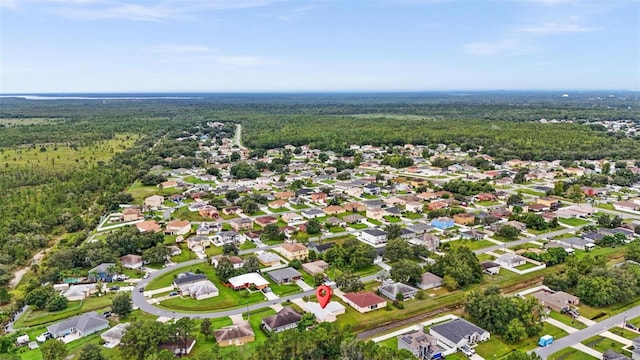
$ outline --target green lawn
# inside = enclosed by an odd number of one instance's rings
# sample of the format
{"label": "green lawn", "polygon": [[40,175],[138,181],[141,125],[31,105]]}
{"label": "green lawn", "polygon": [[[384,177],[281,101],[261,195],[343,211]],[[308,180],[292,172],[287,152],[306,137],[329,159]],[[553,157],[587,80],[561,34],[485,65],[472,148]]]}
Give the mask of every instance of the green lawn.
{"label": "green lawn", "polygon": [[610,332],[623,337],[630,340],[633,340],[639,337],[640,337],[640,335],[637,333],[627,329],[623,329],[619,327],[615,327],[609,330]]}
{"label": "green lawn", "polygon": [[382,225],[382,222],[379,221],[374,219],[367,218],[367,222],[372,223],[370,224],[378,225],[378,226]]}
{"label": "green lawn", "polygon": [[189,176],[184,178],[184,182],[194,184],[215,184],[215,182],[211,181],[205,181],[195,177],[196,176]]}
{"label": "green lawn", "polygon": [[211,221],[211,219],[202,217],[197,211],[192,212],[188,210],[188,207],[181,207],[172,214],[172,217],[178,219],[182,220],[197,221]]}
{"label": "green lawn", "polygon": [[517,191],[517,192],[525,194],[527,194],[535,196],[545,196],[545,193],[540,192],[536,191],[526,188],[519,188]]}
{"label": "green lawn", "polygon": [[581,219],[575,218],[559,218],[558,221],[564,224],[571,226],[575,226],[586,225],[590,223],[589,221]]}
{"label": "green lawn", "polygon": [[368,226],[364,224],[360,223],[349,224],[348,226],[354,229],[359,230],[368,228]]}
{"label": "green lawn", "polygon": [[553,319],[561,322],[566,325],[570,326],[579,330],[585,329],[587,326],[581,322],[574,319],[570,316],[553,311],[549,312],[549,317]]}
{"label": "green lawn", "polygon": [[397,349],[398,347],[398,338],[396,337],[392,337],[392,338],[379,342],[378,341],[378,345],[383,346],[394,349]]}
{"label": "green lawn", "polygon": [[292,204],[291,207],[295,209],[300,210],[309,208],[309,206],[302,204],[298,205]]}
{"label": "green lawn", "polygon": [[399,217],[391,216],[384,216],[384,219],[389,222],[392,223],[396,223],[401,222],[401,219]]}
{"label": "green lawn", "polygon": [[624,345],[618,342],[608,338],[599,335],[587,339],[581,342],[581,343],[602,353],[603,353],[607,350],[613,350],[619,353],[624,353],[623,348]]}
{"label": "green lawn", "polygon": [[344,232],[345,230],[345,228],[339,226],[335,226],[333,227],[332,227],[328,230],[332,233],[337,233]]}
{"label": "green lawn", "polygon": [[477,343],[479,344],[474,348],[478,354],[486,359],[493,359],[497,357],[501,357],[513,351],[512,347],[506,344],[496,337],[492,336],[489,341]]}
{"label": "green lawn", "polygon": [[501,203],[497,201],[479,201],[475,203],[478,205],[485,206],[491,206],[498,205]]}
{"label": "green lawn", "polygon": [[568,347],[549,356],[548,360],[582,360],[597,359],[597,358],[570,347]]}
{"label": "green lawn", "polygon": [[457,240],[453,241],[446,242],[451,246],[452,250],[454,248],[464,247],[462,246],[468,247],[471,251],[497,245],[492,242],[487,240]]}
{"label": "green lawn", "polygon": [[529,262],[526,262],[525,264],[515,267],[516,269],[520,270],[524,270],[538,266],[534,264]]}
{"label": "green lawn", "polygon": [[422,214],[418,213],[411,212],[407,212],[403,214],[403,218],[404,217],[408,219],[414,220],[415,219],[419,219],[423,218]]}

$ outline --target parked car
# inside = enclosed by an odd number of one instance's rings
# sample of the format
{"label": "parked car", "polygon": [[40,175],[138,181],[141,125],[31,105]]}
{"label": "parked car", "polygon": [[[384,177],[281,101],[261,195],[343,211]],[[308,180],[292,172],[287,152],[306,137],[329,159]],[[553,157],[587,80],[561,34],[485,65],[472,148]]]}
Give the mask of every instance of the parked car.
{"label": "parked car", "polygon": [[178,292],[176,291],[174,291],[170,293],[169,292],[169,296],[174,296],[178,295]]}
{"label": "parked car", "polygon": [[113,286],[109,287],[109,290],[114,291],[116,291],[120,289],[120,287],[118,286]]}
{"label": "parked car", "polygon": [[112,316],[112,312],[110,311],[106,311],[102,313],[103,317],[107,318]]}
{"label": "parked car", "polygon": [[628,323],[626,323],[625,326],[626,327],[632,330],[637,331],[639,330],[638,327],[632,324]]}
{"label": "parked car", "polygon": [[53,337],[51,333],[50,332],[46,332],[40,335],[41,336],[36,337],[36,341],[40,342],[44,342],[49,339],[53,339]]}
{"label": "parked car", "polygon": [[474,353],[475,355],[475,350],[466,345],[459,347],[459,349],[460,351],[467,356],[471,357]]}
{"label": "parked car", "polygon": [[139,291],[140,293],[144,292],[144,288],[142,285],[140,288],[139,286]]}

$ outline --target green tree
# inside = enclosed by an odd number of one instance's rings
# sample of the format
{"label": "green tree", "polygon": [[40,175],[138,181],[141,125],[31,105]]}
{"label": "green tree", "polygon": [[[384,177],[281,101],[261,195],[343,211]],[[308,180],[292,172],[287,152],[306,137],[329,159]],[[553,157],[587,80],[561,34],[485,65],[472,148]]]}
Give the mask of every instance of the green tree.
{"label": "green tree", "polygon": [[56,339],[49,339],[40,346],[40,350],[42,354],[44,360],[62,360],[66,358],[68,354],[67,346],[61,341]]}
{"label": "green tree", "polygon": [[193,319],[188,317],[184,317],[179,319],[171,326],[170,333],[171,335],[180,346],[181,351],[183,351],[182,355],[186,355],[187,346],[188,342],[192,337],[192,333],[195,325]]}
{"label": "green tree", "polygon": [[100,346],[92,343],[87,343],[82,349],[78,357],[78,360],[108,360],[102,353]]}
{"label": "green tree", "polygon": [[319,234],[321,231],[321,224],[315,219],[310,219],[307,223],[307,233],[311,235]]}
{"label": "green tree", "polygon": [[228,256],[229,255],[235,255],[237,256],[239,252],[239,248],[238,247],[235,243],[231,242],[229,243],[225,243],[223,246],[223,254]]}
{"label": "green tree", "polygon": [[200,326],[200,333],[204,335],[206,340],[207,338],[208,340],[208,336],[213,334],[213,330],[211,322],[209,318],[204,318],[201,323]]}
{"label": "green tree", "polygon": [[258,259],[255,255],[251,255],[246,258],[245,259],[244,263],[243,268],[247,273],[255,272],[259,270],[260,266],[260,264]]}
{"label": "green tree", "polygon": [[351,292],[355,292],[363,290],[364,286],[358,276],[354,274],[345,272],[337,276],[336,280],[336,284],[339,289],[346,293]]}
{"label": "green tree", "polygon": [[419,281],[423,272],[421,267],[412,260],[404,259],[395,263],[392,268],[390,272],[390,276],[394,281],[403,283],[414,284]]}
{"label": "green tree", "polygon": [[121,292],[116,295],[112,301],[112,311],[117,314],[121,317],[125,317],[129,315],[132,311],[132,306],[130,296],[128,293]]}
{"label": "green tree", "polygon": [[163,264],[168,258],[171,252],[169,248],[160,243],[155,246],[150,248],[143,251],[142,255],[144,260],[148,261],[155,264]]}
{"label": "green tree", "polygon": [[55,293],[52,286],[43,286],[42,287],[38,287],[28,292],[25,298],[25,302],[26,304],[35,306],[38,310],[44,309],[52,298],[54,297]]}
{"label": "green tree", "polygon": [[144,360],[147,356],[158,352],[158,345],[162,342],[167,340],[169,336],[169,330],[166,324],[153,321],[136,321],[129,326],[121,341],[120,348],[120,352],[123,358],[134,360]]}
{"label": "green tree", "polygon": [[496,234],[510,241],[517,239],[520,233],[521,232],[514,227],[510,225],[502,225],[496,232]]}
{"label": "green tree", "polygon": [[448,275],[453,278],[460,288],[472,284],[476,284],[482,282],[483,272],[478,259],[474,253],[468,248],[464,247],[454,248],[437,260],[435,264],[429,266],[429,271],[443,278]]}
{"label": "green tree", "polygon": [[386,243],[384,255],[390,262],[395,262],[401,259],[407,259],[413,257],[413,250],[410,244],[406,240],[399,238],[393,238]]}
{"label": "green tree", "polygon": [[527,338],[527,334],[526,329],[522,321],[517,318],[513,318],[509,322],[503,335],[506,341],[510,343],[514,343],[523,340]]}
{"label": "green tree", "polygon": [[226,283],[230,277],[235,276],[235,270],[231,262],[228,258],[224,257],[218,261],[218,265],[216,266],[215,271],[216,275],[221,282]]}
{"label": "green tree", "polygon": [[401,233],[402,229],[399,225],[395,224],[390,224],[385,227],[384,231],[386,232],[387,238],[387,239],[391,240],[392,239],[400,238]]}
{"label": "green tree", "polygon": [[625,258],[625,259],[640,262],[640,241],[633,241],[626,247]]}
{"label": "green tree", "polygon": [[63,296],[59,295],[55,295],[52,299],[47,305],[48,311],[53,312],[62,310],[66,308],[68,303],[68,299]]}
{"label": "green tree", "polygon": [[258,203],[253,200],[247,200],[242,203],[241,207],[244,213],[250,215],[252,215],[259,211],[259,207]]}
{"label": "green tree", "polygon": [[262,232],[261,237],[265,240],[282,240],[283,238],[279,228],[277,224],[269,224],[264,227],[263,234]]}
{"label": "green tree", "polygon": [[230,190],[225,193],[225,198],[230,201],[233,202],[238,199],[240,195],[239,195],[238,191],[234,190]]}

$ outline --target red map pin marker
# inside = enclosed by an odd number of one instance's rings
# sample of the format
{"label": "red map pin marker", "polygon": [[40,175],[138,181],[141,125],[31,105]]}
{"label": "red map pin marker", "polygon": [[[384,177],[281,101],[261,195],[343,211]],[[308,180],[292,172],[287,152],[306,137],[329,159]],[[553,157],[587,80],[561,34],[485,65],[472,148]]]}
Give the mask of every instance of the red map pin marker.
{"label": "red map pin marker", "polygon": [[323,310],[329,302],[332,295],[332,290],[329,286],[323,285],[317,288],[316,292],[316,296],[320,305]]}

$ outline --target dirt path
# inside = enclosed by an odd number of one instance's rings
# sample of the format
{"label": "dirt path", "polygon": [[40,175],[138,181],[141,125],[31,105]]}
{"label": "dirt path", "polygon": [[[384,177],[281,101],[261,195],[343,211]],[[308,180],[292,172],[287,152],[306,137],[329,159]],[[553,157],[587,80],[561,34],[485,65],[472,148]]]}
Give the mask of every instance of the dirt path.
{"label": "dirt path", "polygon": [[[15,288],[19,283],[24,275],[30,270],[30,266],[26,266],[18,270],[14,273],[14,277],[9,283],[9,288]],[[41,251],[34,255],[31,261],[32,264],[39,264],[42,260],[44,258],[44,254],[50,249],[44,249],[46,250],[41,250]]]}

